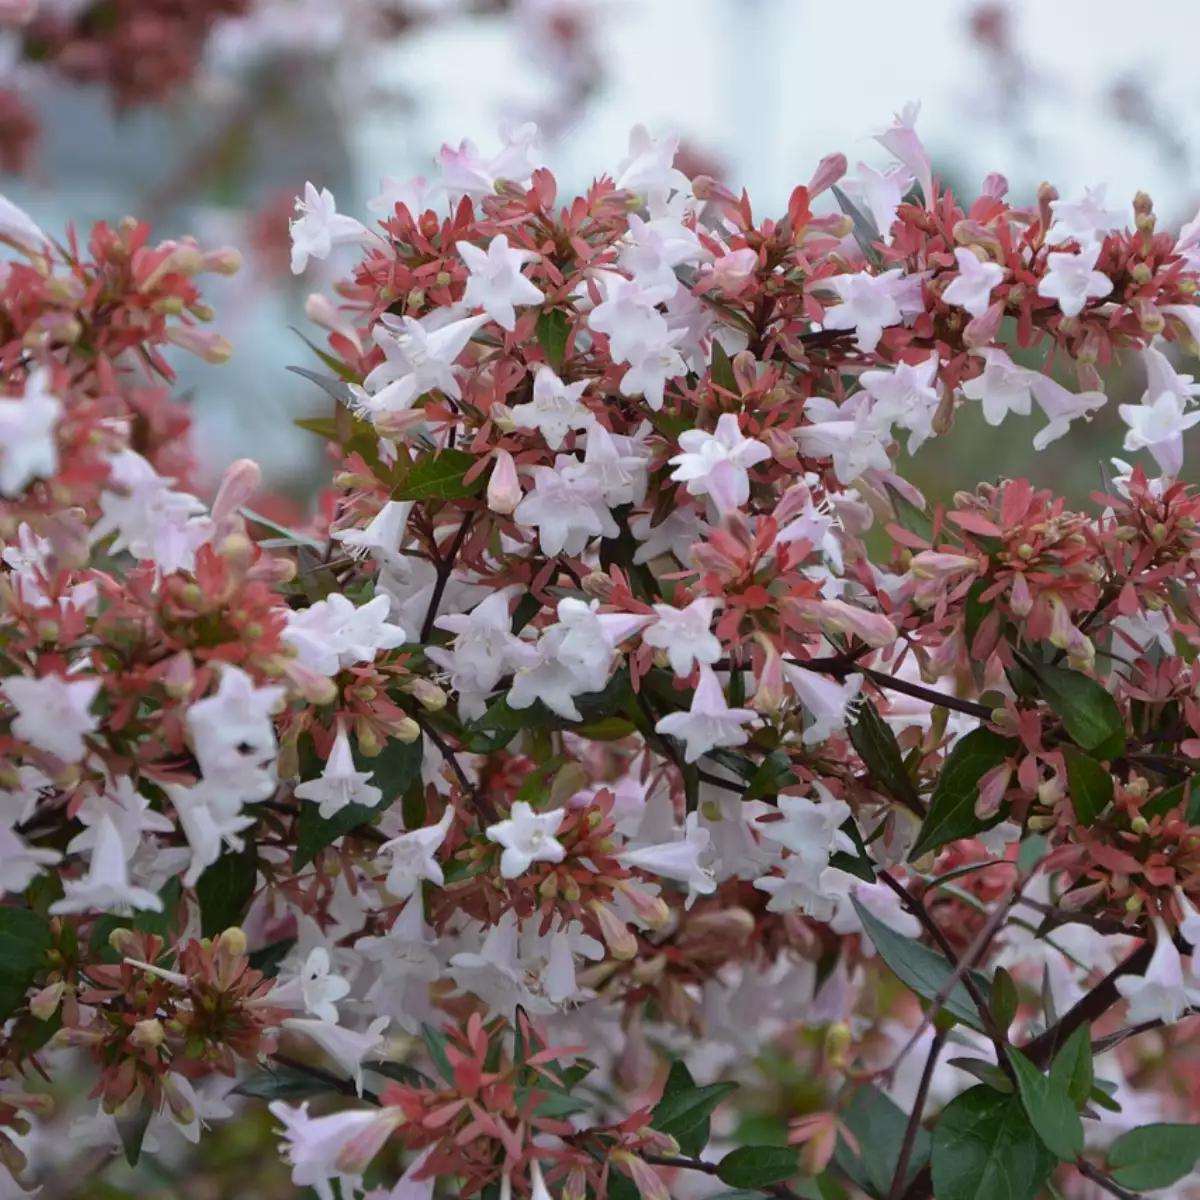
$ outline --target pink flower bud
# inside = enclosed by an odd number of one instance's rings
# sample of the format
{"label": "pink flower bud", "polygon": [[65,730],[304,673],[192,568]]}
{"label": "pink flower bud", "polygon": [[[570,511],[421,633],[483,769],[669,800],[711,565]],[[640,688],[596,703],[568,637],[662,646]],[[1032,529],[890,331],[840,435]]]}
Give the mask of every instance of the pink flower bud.
{"label": "pink flower bud", "polygon": [[167,331],[167,338],[169,342],[195,355],[210,365],[222,365],[232,357],[233,348],[226,338],[213,332],[200,330],[185,326],[171,326]]}
{"label": "pink flower bud", "polygon": [[239,250],[231,246],[219,248],[205,253],[202,258],[201,270],[207,273],[218,274],[224,276],[233,276],[240,271],[242,264],[242,256]]}
{"label": "pink flower bud", "polygon": [[973,318],[963,330],[963,341],[969,348],[982,348],[993,343],[999,331],[1004,315],[1005,306],[1003,301],[996,301],[981,316]]}
{"label": "pink flower bud", "polygon": [[37,1019],[41,1021],[49,1020],[58,1009],[66,985],[62,980],[47,986],[36,993],[29,1001],[30,1012]]}
{"label": "pink flower bud", "polygon": [[658,1172],[640,1157],[626,1151],[616,1151],[611,1154],[609,1163],[619,1166],[631,1177],[643,1200],[670,1200],[670,1192]]}
{"label": "pink flower bud", "polygon": [[24,25],[31,21],[36,14],[39,6],[39,0],[0,0],[0,24]]}
{"label": "pink flower bud", "polygon": [[211,515],[215,525],[213,540],[220,541],[233,532],[245,532],[238,512],[251,498],[261,483],[262,475],[260,467],[252,459],[237,459],[227,467],[212,506]]}
{"label": "pink flower bud", "polygon": [[753,635],[764,651],[765,660],[758,677],[758,685],[751,702],[753,709],[766,714],[773,714],[779,710],[783,702],[786,691],[784,678],[782,657],[771,639],[765,633],[759,632]]}
{"label": "pink flower bud", "polygon": [[1007,193],[1009,188],[1008,179],[1001,173],[989,173],[983,182],[982,189],[982,195],[995,200],[1002,200]]}
{"label": "pink flower bud", "polygon": [[510,453],[502,449],[497,449],[494,455],[494,463],[487,487],[487,503],[490,510],[503,515],[510,515],[521,501],[523,494],[517,472],[516,465]]}
{"label": "pink flower bud", "polygon": [[360,353],[363,347],[357,331],[350,320],[324,294],[314,293],[308,296],[305,303],[305,313],[308,319],[321,328],[344,337],[351,342]]}
{"label": "pink flower bud", "polygon": [[822,159],[807,186],[810,200],[821,194],[835,184],[845,175],[848,168],[848,162],[846,156],[841,153],[834,153]]}

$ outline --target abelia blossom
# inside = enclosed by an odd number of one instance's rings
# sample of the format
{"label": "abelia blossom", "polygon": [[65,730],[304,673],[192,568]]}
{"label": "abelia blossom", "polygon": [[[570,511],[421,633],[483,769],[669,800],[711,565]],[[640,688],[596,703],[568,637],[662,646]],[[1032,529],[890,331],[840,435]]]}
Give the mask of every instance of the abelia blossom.
{"label": "abelia blossom", "polygon": [[1089,299],[1107,297],[1113,290],[1112,280],[1096,269],[1102,246],[1097,242],[1091,242],[1074,252],[1055,252],[1048,256],[1048,272],[1038,285],[1038,295],[1057,300],[1064,317],[1079,316]]}
{"label": "abelia blossom", "polygon": [[316,779],[303,782],[293,790],[297,798],[318,804],[320,817],[327,820],[351,803],[374,808],[383,798],[382,790],[371,784],[372,771],[357,771],[345,728],[340,725],[321,775]]}
{"label": "abelia blossom", "polygon": [[62,403],[48,390],[49,376],[43,368],[30,373],[25,382],[23,395],[18,398],[0,398],[0,496],[17,497],[36,479],[54,477],[59,466],[59,449],[55,430],[63,411]]}
{"label": "abelia blossom", "polygon": [[14,675],[0,682],[0,692],[17,713],[10,726],[13,735],[67,763],[81,762],[86,752],[85,739],[99,728],[99,717],[90,710],[102,686],[102,679],[95,677],[68,679],[56,673],[37,677]]}
{"label": "abelia blossom", "polygon": [[294,274],[302,274],[311,258],[325,260],[336,245],[349,244],[360,241],[366,234],[365,226],[353,218],[337,212],[335,198],[328,188],[318,191],[312,183],[306,183],[304,197],[296,200],[295,207],[300,216],[291,222],[290,231],[292,244],[291,269]]}
{"label": "abelia blossom", "polygon": [[559,378],[549,366],[541,365],[535,373],[531,401],[512,408],[512,420],[519,429],[538,429],[549,448],[560,450],[568,433],[573,430],[580,431],[587,429],[593,420],[592,414],[579,400],[587,388],[587,380],[567,384]]}
{"label": "abelia blossom", "polygon": [[535,862],[561,863],[565,855],[564,847],[555,838],[566,814],[562,808],[536,813],[526,801],[516,801],[509,818],[485,829],[486,837],[504,848],[500,864],[500,872],[505,879],[513,879],[523,874]]}
{"label": "abelia blossom", "polygon": [[688,713],[676,712],[661,718],[655,725],[656,731],[685,741],[685,762],[693,763],[716,748],[742,746],[750,739],[744,726],[758,720],[758,714],[748,709],[729,706],[720,683],[711,667],[701,666],[699,679]]}
{"label": "abelia blossom", "polygon": [[540,304],[545,296],[520,270],[524,265],[539,258],[536,252],[511,248],[506,234],[498,234],[485,251],[465,241],[459,243],[457,249],[470,273],[462,301],[469,307],[482,307],[488,316],[511,333],[516,323],[515,306]]}
{"label": "abelia blossom", "polygon": [[749,469],[771,457],[770,449],[760,441],[743,436],[736,414],[724,413],[718,419],[714,434],[701,430],[689,430],[679,436],[680,453],[670,460],[675,469],[671,478],[685,484],[690,494],[711,497],[718,510],[741,507],[748,501],[750,493]]}

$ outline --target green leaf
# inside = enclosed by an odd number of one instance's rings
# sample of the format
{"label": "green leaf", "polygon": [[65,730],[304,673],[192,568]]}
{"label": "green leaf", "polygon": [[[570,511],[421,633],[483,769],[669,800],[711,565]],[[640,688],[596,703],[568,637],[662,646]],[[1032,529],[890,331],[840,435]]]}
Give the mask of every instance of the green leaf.
{"label": "green leaf", "polygon": [[289,366],[285,369],[319,386],[329,396],[342,406],[349,407],[353,400],[353,395],[345,381],[320,375],[305,368],[294,366]]}
{"label": "green leaf", "polygon": [[[944,956],[914,940],[893,930],[872,914],[853,897],[852,901],[865,930],[884,962],[906,986],[923,998],[932,1000],[954,972],[953,966]],[[983,1031],[982,1019],[960,979],[943,1006],[943,1010],[977,1031]],[[990,999],[990,984],[983,976],[973,971],[970,976],[986,1002]]]}
{"label": "green leaf", "polygon": [[263,973],[264,977],[273,978],[277,976],[281,965],[296,944],[297,939],[293,937],[277,940],[249,954],[248,961],[250,967]]}
{"label": "green leaf", "polygon": [[353,803],[348,804],[327,819],[320,815],[318,804],[303,800],[297,827],[296,850],[292,870],[298,871],[312,861],[326,848],[348,833],[369,823],[379,816],[386,806],[382,800],[379,807],[369,807]]}
{"label": "green leaf", "polygon": [[422,1072],[408,1064],[389,1060],[375,1060],[366,1062],[365,1069],[371,1072],[408,1085],[436,1088],[435,1082]]}
{"label": "green leaf", "polygon": [[790,755],[783,750],[776,750],[765,756],[748,781],[742,800],[756,799],[769,795],[776,795],[783,788],[796,783],[795,772]]}
{"label": "green leaf", "polygon": [[1185,816],[1189,824],[1200,824],[1200,787],[1196,783],[1196,777],[1191,777],[1176,785],[1161,792],[1141,807],[1140,814],[1148,819],[1164,815],[1187,800]]}
{"label": "green leaf", "polygon": [[31,910],[6,904],[0,906],[0,1020],[5,1020],[24,1005],[28,990],[33,983],[44,954],[53,945],[53,936],[47,919]]}
{"label": "green leaf", "polygon": [[1075,814],[1082,826],[1090,827],[1104,810],[1112,803],[1114,796],[1114,782],[1110,771],[1094,759],[1068,746],[1064,751],[1067,767],[1069,795]]}
{"label": "green leaf", "polygon": [[768,1145],[739,1147],[725,1156],[718,1165],[717,1174],[721,1181],[734,1187],[754,1189],[785,1181],[798,1174],[798,1153],[789,1148]]}
{"label": "green leaf", "polygon": [[1007,1030],[1015,1018],[1019,1003],[1019,997],[1016,986],[1009,972],[1001,966],[995,972],[992,979],[992,988],[991,1009],[1001,1029]]}
{"label": "green leaf", "polygon": [[932,542],[934,526],[933,519],[910,501],[897,489],[889,485],[885,485],[888,498],[896,515],[897,524],[903,529],[918,536],[927,542]]}
{"label": "green leaf", "polygon": [[1091,1043],[1091,1027],[1089,1023],[1085,1023],[1076,1029],[1054,1057],[1050,1070],[1050,1078],[1069,1095],[1077,1109],[1082,1108],[1087,1102],[1093,1087],[1093,1063]]}
{"label": "green leaf", "polygon": [[999,813],[989,819],[980,819],[976,814],[980,780],[1016,751],[1018,743],[987,728],[978,728],[967,734],[958,741],[941,769],[919,837],[909,856],[911,862],[956,839],[971,836],[995,825],[1002,819]]}
{"label": "green leaf", "polygon": [[140,1159],[145,1134],[154,1112],[153,1108],[146,1100],[141,1100],[133,1112],[115,1117],[125,1154],[129,1166],[137,1166]]}
{"label": "green leaf", "polygon": [[445,1035],[432,1026],[426,1023],[421,1026],[421,1035],[428,1052],[438,1072],[447,1083],[454,1083],[455,1079],[454,1072],[446,1052],[447,1042]]}
{"label": "green leaf", "polygon": [[270,1100],[299,1100],[332,1092],[330,1086],[319,1079],[300,1071],[284,1067],[276,1067],[251,1076],[232,1089],[232,1094]]}
{"label": "green leaf", "polygon": [[534,1115],[549,1118],[561,1118],[585,1111],[591,1106],[585,1101],[563,1092],[558,1092],[547,1088],[535,1087],[517,1088],[515,1092],[516,1103],[523,1112],[535,1096],[540,1098],[533,1110]]}
{"label": "green leaf", "polygon": [[1200,1157],[1200,1124],[1149,1124],[1130,1131],[1117,1139],[1108,1152],[1108,1168],[1114,1181],[1125,1188],[1139,1191],[1169,1187],[1193,1170]]}
{"label": "green leaf", "polygon": [[1042,834],[1032,834],[1024,839],[1021,843],[1018,851],[1017,864],[1018,872],[1023,876],[1029,876],[1041,861],[1046,857],[1049,852],[1050,846],[1048,841]]}
{"label": "green leaf", "polygon": [[424,756],[423,735],[411,742],[404,742],[398,739],[389,740],[380,754],[371,758],[354,753],[357,770],[373,772],[371,783],[384,793],[378,808],[383,809],[401,799],[415,780],[420,776]]}
{"label": "green leaf", "polygon": [[1057,1164],[1055,1157],[1040,1141],[1017,1096],[1005,1096],[985,1086],[976,1086],[956,1098],[943,1111],[933,1132],[931,1162],[933,1191],[938,1200],[1035,1200]]}
{"label": "green leaf", "polygon": [[652,1128],[675,1137],[685,1155],[699,1155],[709,1140],[711,1115],[719,1103],[738,1088],[734,1083],[719,1083],[697,1088],[684,1062],[677,1060],[672,1064],[662,1098],[653,1110],[650,1123]]}
{"label": "green leaf", "polygon": [[487,479],[487,471],[479,471],[469,483],[464,482],[465,475],[479,461],[476,456],[459,450],[444,449],[437,452],[421,455],[392,490],[391,498],[395,500],[451,500],[471,497],[483,489]]}
{"label": "green leaf", "polygon": [[849,818],[840,828],[840,832],[845,833],[855,845],[855,854],[844,851],[837,851],[830,857],[830,865],[872,884],[876,882],[874,865],[868,854],[861,834],[853,818]]}
{"label": "green leaf", "polygon": [[1009,1048],[1008,1057],[1015,1074],[1019,1093],[1029,1119],[1041,1140],[1057,1157],[1065,1161],[1074,1161],[1084,1148],[1084,1132],[1082,1122],[1066,1089],[1045,1075],[1016,1048]]}
{"label": "green leaf", "polygon": [[1007,1074],[999,1067],[987,1060],[967,1057],[957,1057],[949,1060],[947,1064],[970,1074],[993,1089],[1006,1094],[1011,1094],[1014,1090],[1013,1083]]}
{"label": "green leaf", "polygon": [[200,876],[195,889],[200,906],[202,936],[212,938],[230,928],[240,924],[255,893],[257,878],[257,851],[252,837],[247,837],[242,851],[236,853],[228,850]]}
{"label": "green leaf", "polygon": [[896,799],[915,811],[921,811],[922,805],[913,782],[905,770],[903,757],[892,730],[881,717],[872,700],[866,700],[859,708],[856,719],[848,725],[848,733],[856,750],[870,769],[877,782]]}
{"label": "green leaf", "polygon": [[[835,1162],[850,1179],[865,1191],[885,1199],[889,1194],[906,1131],[908,1117],[889,1097],[872,1085],[851,1086],[850,1098],[841,1115],[842,1121],[858,1142],[859,1154],[855,1154],[844,1140],[839,1137],[835,1150]],[[909,1163],[906,1186],[927,1163],[930,1151],[930,1137],[924,1129],[918,1128]]]}
{"label": "green leaf", "polygon": [[1067,733],[1080,748],[1099,759],[1107,761],[1119,757],[1123,750],[1125,737],[1123,717],[1115,699],[1100,683],[1079,672],[1046,664],[1038,664],[1035,669],[1042,695],[1053,712],[1060,718]]}
{"label": "green leaf", "polygon": [[539,316],[536,329],[537,339],[551,367],[556,373],[561,370],[564,359],[566,346],[571,330],[571,323],[567,313],[559,309],[544,310]]}
{"label": "green leaf", "polygon": [[740,395],[740,390],[737,384],[730,357],[719,340],[714,339],[712,345],[711,376],[713,383],[736,396]]}

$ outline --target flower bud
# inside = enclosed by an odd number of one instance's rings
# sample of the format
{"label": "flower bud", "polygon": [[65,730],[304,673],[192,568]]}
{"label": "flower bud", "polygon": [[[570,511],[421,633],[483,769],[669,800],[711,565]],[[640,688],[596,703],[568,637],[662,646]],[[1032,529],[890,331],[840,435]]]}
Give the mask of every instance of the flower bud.
{"label": "flower bud", "polygon": [[166,1041],[166,1033],[161,1022],[156,1018],[148,1018],[137,1022],[130,1033],[128,1039],[131,1045],[140,1050],[155,1050]]}
{"label": "flower bud", "polygon": [[209,331],[202,331],[189,327],[172,325],[167,331],[167,338],[169,342],[194,355],[210,365],[222,365],[232,357],[233,347],[222,335]]}
{"label": "flower bud", "polygon": [[48,985],[37,992],[29,1001],[30,1014],[40,1021],[47,1021],[57,1012],[66,985],[64,981],[59,981]]}
{"label": "flower bud", "polygon": [[621,961],[630,961],[637,956],[637,936],[600,900],[590,902],[589,907],[596,917],[605,943],[612,957]]}
{"label": "flower bud", "polygon": [[841,153],[835,153],[826,156],[821,160],[807,186],[810,200],[821,194],[839,181],[845,175],[848,168],[848,161],[845,155]]}
{"label": "flower bud", "polygon": [[243,260],[240,252],[236,247],[228,246],[206,252],[203,256],[201,268],[203,272],[225,276],[234,276],[241,270]]}
{"label": "flower bud", "polygon": [[415,743],[421,736],[421,727],[413,718],[406,718],[394,726],[392,730],[392,736],[397,740],[406,744]]}
{"label": "flower bud", "polygon": [[499,449],[494,452],[494,464],[490,475],[486,494],[488,507],[492,511],[502,515],[510,515],[520,503],[523,495],[514,460],[507,450]]}
{"label": "flower bud", "polygon": [[342,312],[324,294],[314,293],[308,296],[305,303],[305,314],[311,322],[326,331],[344,337],[361,353],[363,347],[357,331],[347,315]]}

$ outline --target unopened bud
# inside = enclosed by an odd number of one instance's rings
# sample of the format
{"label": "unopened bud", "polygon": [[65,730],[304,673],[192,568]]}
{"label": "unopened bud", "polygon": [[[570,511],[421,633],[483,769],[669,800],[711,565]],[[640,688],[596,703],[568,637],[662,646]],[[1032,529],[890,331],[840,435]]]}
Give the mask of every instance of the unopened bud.
{"label": "unopened bud", "polygon": [[396,740],[409,744],[416,742],[421,736],[421,728],[417,722],[411,718],[405,718],[393,728],[392,735]]}
{"label": "unopened bud", "polygon": [[322,294],[314,293],[308,296],[305,303],[305,313],[309,320],[321,328],[345,338],[361,352],[362,345],[357,331],[348,317],[335,306],[332,301]]}
{"label": "unopened bud", "polygon": [[515,461],[507,450],[499,449],[494,452],[494,463],[488,482],[486,495],[488,507],[491,511],[503,515],[510,515],[521,501],[523,494],[517,472]]}
{"label": "unopened bud", "polygon": [[130,1044],[141,1050],[155,1050],[166,1041],[166,1033],[161,1022],[155,1018],[148,1018],[137,1022],[130,1033],[128,1039]]}
{"label": "unopened bud", "polygon": [[222,365],[232,357],[233,347],[222,335],[209,331],[198,330],[190,327],[173,325],[167,331],[167,340],[182,349],[197,356],[203,361],[212,365]]}
{"label": "unopened bud", "polygon": [[426,711],[441,711],[446,707],[448,700],[446,693],[443,689],[422,677],[414,677],[405,683],[404,690],[414,697]]}
{"label": "unopened bud", "polygon": [[589,906],[597,919],[603,939],[612,957],[621,961],[630,961],[637,956],[637,937],[616,915],[613,911],[600,901],[595,900]]}
{"label": "unopened bud", "polygon": [[242,264],[242,255],[236,247],[228,246],[206,252],[203,256],[201,264],[201,270],[208,273],[230,276],[236,275],[240,271]]}
{"label": "unopened bud", "polygon": [[58,981],[43,988],[32,997],[29,1002],[30,1013],[37,1019],[43,1021],[49,1020],[58,1009],[66,985],[64,981]]}

